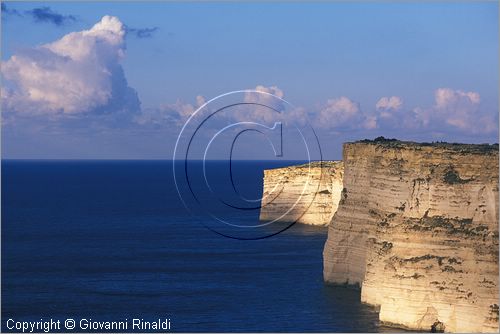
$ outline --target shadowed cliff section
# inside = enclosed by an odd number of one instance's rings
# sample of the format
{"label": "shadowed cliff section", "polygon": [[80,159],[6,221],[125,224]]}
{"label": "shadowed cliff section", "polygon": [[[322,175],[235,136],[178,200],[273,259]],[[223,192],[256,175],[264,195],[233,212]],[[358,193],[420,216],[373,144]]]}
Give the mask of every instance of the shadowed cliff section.
{"label": "shadowed cliff section", "polygon": [[267,221],[295,222],[313,225],[325,226],[329,224],[338,205],[342,188],[343,166],[342,161],[318,161],[307,164],[264,170],[264,185],[260,221]]}
{"label": "shadowed cliff section", "polygon": [[481,144],[417,143],[378,138],[373,141],[366,140],[344,144],[343,158],[344,162],[343,190],[338,209],[333,217],[324,251],[324,278],[326,282],[341,284],[356,284],[361,286],[361,301],[380,307],[380,319],[382,323],[405,328],[427,331],[440,330],[455,332],[498,332],[498,145]]}

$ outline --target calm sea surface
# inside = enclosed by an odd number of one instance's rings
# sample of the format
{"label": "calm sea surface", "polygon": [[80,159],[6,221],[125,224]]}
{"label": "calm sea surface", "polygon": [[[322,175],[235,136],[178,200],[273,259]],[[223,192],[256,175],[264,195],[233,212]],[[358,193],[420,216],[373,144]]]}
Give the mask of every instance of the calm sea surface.
{"label": "calm sea surface", "polygon": [[[203,224],[208,218],[200,213],[190,215],[180,200],[173,179],[171,161],[2,161],[2,330],[7,332],[6,321],[11,318],[17,321],[72,318],[78,321],[83,318],[99,321],[119,321],[135,318],[151,321],[170,318],[172,331],[236,332],[261,331],[334,332],[379,331],[377,316],[373,309],[359,302],[359,291],[324,285],[322,278],[322,253],[327,234],[327,229],[296,224],[276,236],[260,240],[245,241],[226,238],[210,231]],[[234,183],[239,192],[248,198],[258,198],[262,191],[262,169],[290,164],[285,162],[238,162],[233,165]],[[223,162],[211,162],[211,182],[225,190],[222,178]],[[241,221],[257,220],[259,210],[244,210]]]}

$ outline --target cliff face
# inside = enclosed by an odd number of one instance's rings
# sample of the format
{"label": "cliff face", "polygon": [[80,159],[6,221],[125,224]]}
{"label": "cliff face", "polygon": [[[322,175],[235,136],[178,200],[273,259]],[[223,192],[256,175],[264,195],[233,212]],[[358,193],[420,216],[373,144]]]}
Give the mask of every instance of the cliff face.
{"label": "cliff face", "polygon": [[380,321],[412,329],[429,331],[433,325],[438,330],[466,332],[498,331],[498,218],[498,145],[465,145],[437,144],[429,145],[389,141],[379,142],[364,141],[344,144],[344,182],[340,204],[332,220],[324,250],[324,278],[326,282],[356,284],[361,285],[361,298],[363,302],[380,306]]}
{"label": "cliff face", "polygon": [[260,213],[260,220],[267,221],[276,220],[286,222],[296,221],[300,223],[315,225],[325,225],[329,224],[337,208],[342,188],[343,162],[323,162],[314,162],[310,164],[265,170],[264,175],[264,184],[262,206]]}

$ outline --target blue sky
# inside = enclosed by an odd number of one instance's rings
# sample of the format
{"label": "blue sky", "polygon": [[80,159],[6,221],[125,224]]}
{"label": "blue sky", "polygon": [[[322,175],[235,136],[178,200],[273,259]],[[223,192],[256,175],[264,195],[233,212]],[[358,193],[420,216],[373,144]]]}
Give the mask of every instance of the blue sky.
{"label": "blue sky", "polygon": [[[2,157],[7,158],[171,158],[175,140],[190,110],[196,110],[197,104],[229,91],[258,88],[285,98],[306,115],[319,137],[325,159],[340,159],[342,141],[383,136],[422,141],[498,142],[498,4],[494,2],[418,3],[235,3],[111,2],[107,3],[5,2],[7,7],[2,14],[2,72],[6,93],[2,95]],[[43,47],[70,33],[89,30],[106,15],[116,17],[123,26],[123,37],[107,49],[96,53],[100,60],[87,59],[69,64],[59,54],[62,42],[55,48]],[[112,72],[111,79],[93,73],[92,60]],[[52,82],[75,77],[77,90]],[[23,69],[34,63],[39,64],[28,76]],[[96,86],[109,95],[84,90]],[[259,149],[244,156],[259,159]],[[149,37],[137,36],[141,28]],[[39,78],[45,83],[33,82],[33,77]],[[255,119],[256,115],[249,111],[247,117]],[[292,151],[288,158],[297,158]]]}

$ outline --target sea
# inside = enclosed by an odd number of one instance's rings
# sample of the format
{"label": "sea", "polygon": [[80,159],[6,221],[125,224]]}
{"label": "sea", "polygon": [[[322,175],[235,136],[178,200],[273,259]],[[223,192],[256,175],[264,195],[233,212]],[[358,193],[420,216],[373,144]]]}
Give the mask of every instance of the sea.
{"label": "sea", "polygon": [[[224,161],[209,161],[202,164],[166,161],[3,160],[1,166],[1,332],[21,332],[11,328],[15,323],[31,322],[60,321],[60,330],[52,328],[50,332],[65,331],[64,324],[67,319],[74,320],[75,332],[108,332],[101,328],[79,328],[82,319],[98,325],[107,322],[128,322],[127,332],[138,331],[131,328],[132,320],[137,319],[147,322],[169,321],[171,332],[373,332],[390,330],[379,325],[377,312],[373,307],[360,303],[360,290],[342,286],[331,286],[323,282],[322,252],[327,236],[327,228],[293,224],[276,227],[258,226],[259,202],[263,185],[263,170],[298,163],[293,161],[231,161],[229,182],[227,176],[228,164]],[[204,180],[197,175],[190,178],[191,191],[186,192],[186,180],[174,175],[174,171],[200,172],[203,165],[213,193],[200,193],[195,186]],[[235,214],[232,206],[225,210],[219,201],[231,190],[250,204]],[[237,227],[243,225],[256,224],[256,228]],[[156,332],[146,328],[139,332]]]}

